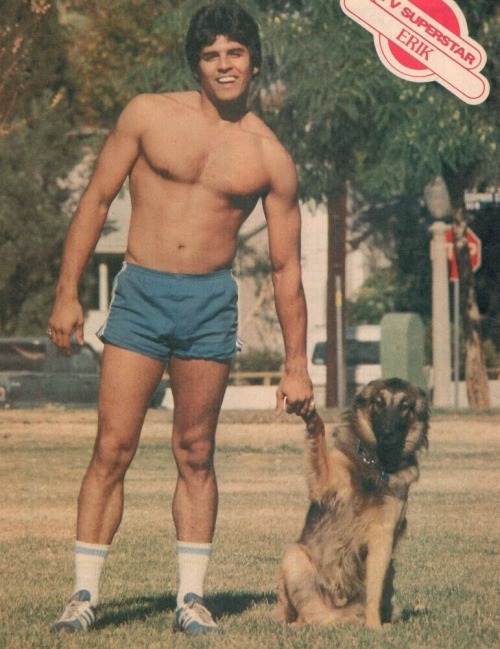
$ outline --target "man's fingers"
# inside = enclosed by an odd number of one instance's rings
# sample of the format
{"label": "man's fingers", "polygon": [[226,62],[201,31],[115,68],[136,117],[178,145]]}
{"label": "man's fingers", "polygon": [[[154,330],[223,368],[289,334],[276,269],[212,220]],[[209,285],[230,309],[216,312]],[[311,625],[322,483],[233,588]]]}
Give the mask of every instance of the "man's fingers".
{"label": "man's fingers", "polygon": [[57,341],[56,343],[58,347],[60,347],[65,355],[68,356],[71,354],[70,337],[70,335],[61,332],[58,336]]}
{"label": "man's fingers", "polygon": [[81,347],[84,343],[84,324],[80,322],[77,326],[76,331],[76,340],[77,342]]}
{"label": "man's fingers", "polygon": [[280,416],[285,411],[290,414],[295,414],[299,416],[309,415],[315,410],[314,397],[312,390],[297,390],[295,387],[291,392],[296,393],[291,396],[286,389],[284,390],[280,384],[277,389],[276,394],[276,408],[275,412],[276,416]]}
{"label": "man's fingers", "polygon": [[278,388],[276,394],[276,403],[275,416],[279,416],[282,414],[286,398],[280,388]]}
{"label": "man's fingers", "polygon": [[286,401],[286,411],[291,414],[292,413],[297,413],[301,411],[302,405],[303,402],[299,401],[291,402]]}
{"label": "man's fingers", "polygon": [[307,399],[306,399],[300,412],[301,415],[308,415],[315,411],[315,403],[314,398],[313,396]]}
{"label": "man's fingers", "polygon": [[[58,347],[62,350],[65,355],[68,356],[71,354],[70,338],[70,334],[65,333],[61,330],[56,329],[55,327],[49,324],[46,332],[51,341]],[[82,334],[82,340],[83,338],[83,332]]]}
{"label": "man's fingers", "polygon": [[285,404],[287,413],[301,415],[310,415],[315,409],[315,403],[313,397],[302,400],[291,402],[285,397]]}

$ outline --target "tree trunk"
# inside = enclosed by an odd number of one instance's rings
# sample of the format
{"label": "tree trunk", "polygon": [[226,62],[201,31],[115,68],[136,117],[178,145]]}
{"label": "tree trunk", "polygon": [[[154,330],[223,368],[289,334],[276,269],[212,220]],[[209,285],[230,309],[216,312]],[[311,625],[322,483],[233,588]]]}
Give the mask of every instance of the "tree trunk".
{"label": "tree trunk", "polygon": [[326,407],[343,407],[346,395],[345,374],[345,362],[343,356],[343,352],[345,348],[345,330],[344,307],[345,283],[345,246],[346,236],[347,190],[344,182],[337,190],[333,191],[328,201],[328,259],[327,282],[327,310],[326,387]]}
{"label": "tree trunk", "polygon": [[480,330],[481,321],[478,307],[474,276],[472,269],[467,238],[467,215],[465,203],[463,184],[450,182],[447,178],[448,187],[450,194],[452,209],[454,242],[460,283],[460,299],[465,348],[465,377],[468,402],[469,407],[474,409],[489,408],[491,404],[485,359]]}

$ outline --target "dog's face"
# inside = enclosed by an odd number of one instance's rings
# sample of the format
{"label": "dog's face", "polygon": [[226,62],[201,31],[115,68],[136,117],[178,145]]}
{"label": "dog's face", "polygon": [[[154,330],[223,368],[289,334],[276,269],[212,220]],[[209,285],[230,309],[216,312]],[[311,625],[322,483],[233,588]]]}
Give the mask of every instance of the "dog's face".
{"label": "dog's face", "polygon": [[425,393],[417,386],[401,379],[394,378],[385,380],[378,380],[370,382],[356,398],[353,407],[353,414],[362,442],[371,453],[375,453],[382,468],[389,472],[396,471],[402,458],[411,455],[421,448],[429,446],[427,435],[429,419],[429,408]]}

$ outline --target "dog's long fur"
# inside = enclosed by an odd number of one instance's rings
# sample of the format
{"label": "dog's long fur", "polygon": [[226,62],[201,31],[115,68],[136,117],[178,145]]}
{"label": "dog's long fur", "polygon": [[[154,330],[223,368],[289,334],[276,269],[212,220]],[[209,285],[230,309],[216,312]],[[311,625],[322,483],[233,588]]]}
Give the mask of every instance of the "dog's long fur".
{"label": "dog's long fur", "polygon": [[355,621],[377,629],[392,616],[393,575],[392,555],[396,544],[406,526],[406,508],[410,485],[418,479],[419,471],[416,452],[428,446],[429,410],[425,394],[420,388],[402,379],[374,380],[359,394],[334,435],[334,449],[328,454],[323,421],[316,412],[305,418],[307,430],[308,482],[311,503],[300,539],[286,550],[280,567],[278,618],[288,622],[331,624]]}

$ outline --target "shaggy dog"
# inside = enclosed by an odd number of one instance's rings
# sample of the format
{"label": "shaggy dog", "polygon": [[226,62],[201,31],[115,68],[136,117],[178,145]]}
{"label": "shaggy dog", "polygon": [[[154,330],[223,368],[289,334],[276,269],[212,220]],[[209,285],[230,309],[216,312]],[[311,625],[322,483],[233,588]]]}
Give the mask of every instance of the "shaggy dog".
{"label": "shaggy dog", "polygon": [[394,572],[392,562],[393,551],[406,526],[406,509],[410,485],[418,479],[419,471],[416,452],[428,447],[429,409],[425,393],[418,387],[399,378],[371,381],[356,398],[353,405],[334,434],[334,449],[328,454],[323,421],[316,412],[304,418],[307,428],[308,484],[311,503],[300,539],[285,551],[280,570],[277,617],[287,622],[334,624],[345,622],[359,622],[371,628],[380,628],[383,623],[391,621]]}

